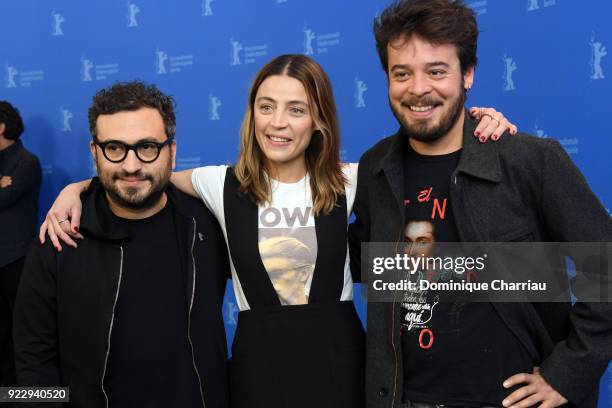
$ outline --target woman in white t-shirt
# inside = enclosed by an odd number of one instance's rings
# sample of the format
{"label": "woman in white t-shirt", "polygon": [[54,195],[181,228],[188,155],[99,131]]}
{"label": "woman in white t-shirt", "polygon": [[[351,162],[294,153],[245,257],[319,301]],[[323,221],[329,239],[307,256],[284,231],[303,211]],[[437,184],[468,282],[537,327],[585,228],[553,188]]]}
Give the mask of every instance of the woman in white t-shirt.
{"label": "woman in white t-shirt", "polygon": [[[357,181],[357,164],[341,164],[339,154],[340,142],[336,108],[329,79],[318,63],[304,55],[283,55],[272,60],[259,71],[250,90],[248,107],[242,124],[239,157],[235,166],[209,166],[173,173],[172,182],[182,191],[200,198],[218,219],[224,234],[230,255],[233,287],[240,311],[230,361],[230,398],[232,407],[300,408],[321,407],[364,407],[364,331],[353,304],[353,278],[350,271],[346,237],[348,219],[352,209]],[[62,193],[47,215],[41,234],[48,228],[50,237],[56,242],[58,233],[67,243],[72,241],[58,229],[57,219],[66,219],[80,203],[76,194]],[[504,120],[500,127],[506,130],[508,122]],[[482,132],[492,134],[494,126]]]}
{"label": "woman in white t-shirt", "polygon": [[298,55],[286,55],[274,59],[263,67],[254,80],[241,132],[241,150],[235,167],[211,166],[175,173],[171,179],[181,190],[199,196],[219,220],[230,252],[233,285],[240,310],[230,363],[230,399],[232,407],[363,407],[364,361],[364,332],[352,302],[353,281],[350,272],[346,236],[347,224],[355,194],[356,165],[342,165],[339,155],[340,144],[338,121],[330,81],[320,66],[309,57]]}

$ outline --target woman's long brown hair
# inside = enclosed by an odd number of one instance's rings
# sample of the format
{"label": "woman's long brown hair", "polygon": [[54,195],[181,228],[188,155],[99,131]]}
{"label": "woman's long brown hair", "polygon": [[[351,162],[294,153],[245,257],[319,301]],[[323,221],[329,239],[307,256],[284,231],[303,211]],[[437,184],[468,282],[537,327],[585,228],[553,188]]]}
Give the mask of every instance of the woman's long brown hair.
{"label": "woman's long brown hair", "polygon": [[285,75],[299,80],[305,88],[312,117],[316,129],[305,152],[306,167],[310,178],[314,214],[328,213],[334,208],[339,196],[344,195],[346,180],[343,173],[339,155],[340,141],[337,113],[330,80],[319,64],[306,55],[281,55],[266,64],[258,73],[251,87],[248,102],[248,106],[243,121],[240,134],[240,151],[238,160],[235,166],[235,173],[240,185],[240,192],[249,195],[258,206],[271,201],[271,188],[270,179],[266,174],[266,159],[256,140],[254,121],[255,98],[260,86],[265,79],[274,75]]}

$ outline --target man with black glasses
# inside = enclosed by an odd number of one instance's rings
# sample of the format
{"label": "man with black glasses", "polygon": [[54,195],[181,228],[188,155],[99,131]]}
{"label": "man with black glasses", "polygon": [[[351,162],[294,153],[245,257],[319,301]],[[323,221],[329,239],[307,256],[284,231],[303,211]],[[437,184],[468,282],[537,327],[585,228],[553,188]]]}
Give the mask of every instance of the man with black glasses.
{"label": "man with black glasses", "polygon": [[96,94],[89,112],[89,123],[92,136],[90,147],[99,175],[82,195],[83,207],[80,229],[83,238],[76,247],[57,252],[50,241],[33,247],[26,262],[17,298],[15,319],[16,361],[19,384],[26,386],[69,386],[71,406],[102,407],[225,407],[227,403],[226,372],[227,349],[221,310],[228,269],[227,253],[217,221],[200,202],[179,192],[169,184],[176,154],[174,101],[154,87],[140,82],[118,83]]}

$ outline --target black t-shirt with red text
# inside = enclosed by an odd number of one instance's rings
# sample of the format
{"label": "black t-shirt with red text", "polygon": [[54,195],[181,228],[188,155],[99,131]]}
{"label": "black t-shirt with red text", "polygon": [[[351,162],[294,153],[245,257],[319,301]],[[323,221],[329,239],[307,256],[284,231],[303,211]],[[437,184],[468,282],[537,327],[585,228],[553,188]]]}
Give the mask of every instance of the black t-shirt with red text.
{"label": "black t-shirt with red text", "polygon": [[[486,405],[501,406],[501,401],[511,393],[503,388],[502,382],[513,374],[532,371],[532,362],[523,347],[503,322],[491,303],[441,302],[434,292],[419,290],[405,293],[402,302],[400,327],[401,333],[404,378],[403,389],[403,400],[429,402],[453,406],[476,407]],[[451,178],[459,162],[461,150],[446,155],[428,156],[421,155],[414,151],[407,141],[404,160],[405,188],[404,204],[406,219],[404,230],[405,251],[411,256],[430,255],[435,242],[456,242],[460,240],[450,198]],[[440,273],[436,271],[419,271],[413,279],[426,279],[430,281],[459,280],[470,279],[470,274]]]}

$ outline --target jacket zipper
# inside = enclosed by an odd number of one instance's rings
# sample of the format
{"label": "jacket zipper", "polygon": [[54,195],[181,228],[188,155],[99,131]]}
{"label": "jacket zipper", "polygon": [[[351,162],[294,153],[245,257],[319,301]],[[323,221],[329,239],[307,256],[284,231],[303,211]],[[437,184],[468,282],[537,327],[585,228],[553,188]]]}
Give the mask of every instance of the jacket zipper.
{"label": "jacket zipper", "polygon": [[[397,351],[395,341],[395,309],[397,301],[397,293],[395,293],[391,311],[391,345],[394,357],[394,373],[392,390],[391,397],[391,408],[395,408],[395,401],[397,393],[398,360]],[[401,241],[403,241],[402,236],[402,231],[403,229],[401,225],[397,235],[396,244],[396,250]],[[401,224],[403,225],[404,221],[403,208],[399,205]]]}
{"label": "jacket zipper", "polygon": [[391,408],[394,408],[397,388],[398,364],[398,359],[396,347],[394,339],[395,337],[395,306],[396,300],[394,297],[394,301],[392,307],[392,311],[391,334],[391,340],[395,363],[394,366],[394,375],[393,388],[391,402]]}
{"label": "jacket zipper", "polygon": [[[395,402],[397,391],[398,362],[397,351],[395,341],[395,309],[397,301],[397,293],[394,293],[394,300],[392,305],[391,324],[391,343],[394,355],[394,374],[392,395],[391,402],[391,408],[395,408]],[[396,249],[402,240],[402,236],[401,238],[403,228],[401,226],[398,233],[398,237],[396,241]],[[403,209],[400,206],[400,217],[402,221],[401,223],[403,226],[404,222]]]}
{"label": "jacket zipper", "polygon": [[101,388],[104,395],[107,408],[109,407],[109,401],[108,396],[104,388],[104,382],[107,369],[108,358],[109,356],[110,350],[111,334],[112,332],[115,314],[115,310],[118,298],[120,288],[121,280],[122,282],[123,262],[124,254],[122,245],[119,248],[121,253],[120,262],[119,276],[117,284],[117,287],[113,304],[111,319],[108,332],[107,341],[107,348],[104,362],[102,379],[101,382]]}
{"label": "jacket zipper", "polygon": [[193,343],[191,337],[191,313],[193,305],[195,292],[196,276],[196,267],[195,260],[193,252],[195,243],[196,236],[197,226],[195,218],[192,218],[193,224],[193,234],[191,248],[191,254],[193,269],[192,290],[190,303],[188,313],[188,326],[187,333],[189,344],[191,349],[192,359],[193,366],[198,379],[198,383],[200,387],[200,394],[203,408],[207,408],[204,399],[203,387],[202,380],[196,365],[195,358]]}
{"label": "jacket zipper", "polygon": [[[394,376],[392,396],[391,401],[391,408],[395,408],[395,401],[397,389],[398,362],[397,353],[395,342],[395,315],[396,295],[395,293],[394,301],[392,305],[391,326],[391,345],[393,350],[395,362],[394,367]],[[401,239],[402,229],[400,229],[396,243],[398,245]],[[457,183],[457,175],[455,172],[453,179],[455,186]],[[402,209],[400,206],[400,218],[402,218],[402,225],[404,221],[402,213]]]}

